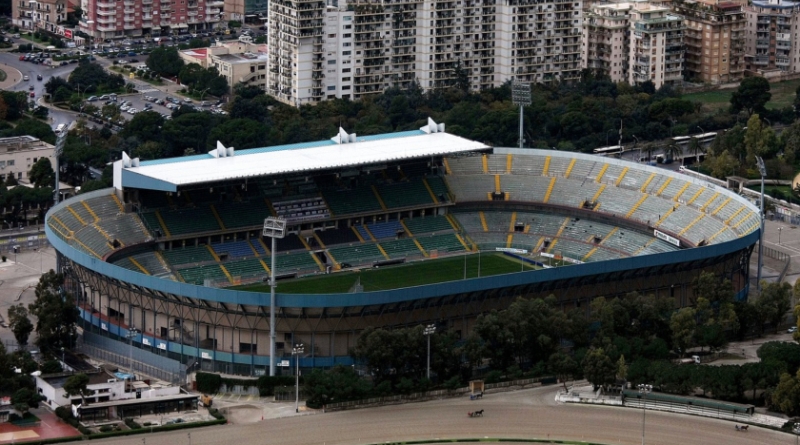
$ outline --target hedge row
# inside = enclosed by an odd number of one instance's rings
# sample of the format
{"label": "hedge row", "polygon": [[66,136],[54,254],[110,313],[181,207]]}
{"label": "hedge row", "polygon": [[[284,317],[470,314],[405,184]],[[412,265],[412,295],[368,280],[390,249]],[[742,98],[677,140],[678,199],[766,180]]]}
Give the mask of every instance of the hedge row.
{"label": "hedge row", "polygon": [[252,387],[257,387],[259,391],[260,396],[264,397],[274,395],[274,388],[282,386],[293,386],[295,383],[295,376],[262,376],[257,379],[245,379],[223,378],[220,375],[202,372],[196,372],[197,391],[207,394],[214,394],[218,392],[223,383],[229,388],[233,386]]}
{"label": "hedge row", "polygon": [[[152,432],[159,432],[203,427],[226,424],[227,420],[225,418],[202,422],[171,424],[152,428]],[[90,440],[101,439],[111,437],[124,436],[147,433],[151,432],[151,428],[140,428],[142,429],[127,430],[93,434],[87,437]]]}

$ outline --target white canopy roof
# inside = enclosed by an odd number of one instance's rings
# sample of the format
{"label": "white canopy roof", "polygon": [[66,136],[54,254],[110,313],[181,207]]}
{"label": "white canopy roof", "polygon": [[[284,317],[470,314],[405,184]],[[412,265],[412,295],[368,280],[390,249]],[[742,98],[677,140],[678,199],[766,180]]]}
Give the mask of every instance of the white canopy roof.
{"label": "white canopy roof", "polygon": [[[487,145],[443,132],[443,125],[434,124],[417,131],[362,137],[342,132],[330,140],[305,144],[238,151],[218,143],[218,148],[208,154],[164,160],[139,162],[126,156],[115,171],[115,186],[174,191],[181,186],[280,174],[298,173],[365,165],[467,152],[489,148]],[[122,180],[117,182],[117,170]]]}

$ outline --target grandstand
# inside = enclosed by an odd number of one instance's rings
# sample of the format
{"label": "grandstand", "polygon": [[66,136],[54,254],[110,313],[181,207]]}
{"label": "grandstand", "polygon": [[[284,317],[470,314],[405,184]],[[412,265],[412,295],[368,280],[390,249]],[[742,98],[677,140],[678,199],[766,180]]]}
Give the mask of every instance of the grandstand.
{"label": "grandstand", "polygon": [[[758,235],[759,210],[735,193],[674,172],[608,158],[546,150],[491,149],[485,145],[447,134],[442,126],[431,122],[418,131],[362,137],[342,132],[331,140],[238,151],[220,146],[206,154],[143,162],[125,156],[115,164],[114,188],[85,193],[55,206],[47,214],[46,231],[78,300],[85,331],[125,340],[128,326],[137,326],[145,333],[132,341],[135,346],[202,369],[253,375],[264,372],[269,360],[267,277],[274,271],[278,279],[277,354],[290,357],[290,345],[301,341],[315,346],[301,366],[329,366],[352,361],[346,354],[360,331],[369,326],[402,326],[430,323],[465,333],[481,312],[506,306],[520,296],[555,295],[563,307],[585,306],[592,298],[637,290],[675,299],[676,306],[690,301],[692,279],[701,270],[712,270],[733,280],[739,298],[747,298],[747,258]],[[288,232],[273,252],[261,234],[263,219],[271,215],[285,218]]]}

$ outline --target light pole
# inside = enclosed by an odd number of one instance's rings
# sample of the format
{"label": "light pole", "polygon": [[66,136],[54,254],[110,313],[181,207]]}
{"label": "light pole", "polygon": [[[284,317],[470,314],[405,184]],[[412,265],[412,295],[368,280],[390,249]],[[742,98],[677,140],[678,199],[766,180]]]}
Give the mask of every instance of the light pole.
{"label": "light pole", "polygon": [[294,356],[296,367],[296,392],[295,407],[296,413],[299,413],[299,361],[300,357],[304,352],[304,345],[301,343],[296,345],[292,350],[292,355]]}
{"label": "light pole", "polygon": [[423,333],[427,338],[427,366],[426,371],[427,369],[426,376],[429,381],[430,379],[430,341],[432,334],[434,334],[436,330],[436,326],[433,324],[428,324],[424,329]]}
{"label": "light pole", "polygon": [[531,93],[531,87],[529,83],[525,83],[514,80],[512,83],[512,103],[519,106],[519,148],[522,149],[524,144],[523,127],[524,106],[530,106],[532,102]]}
{"label": "light pole", "polygon": [[191,433],[187,433],[187,434],[189,445],[191,445]]}
{"label": "light pole", "polygon": [[766,168],[762,158],[760,157],[756,157],[757,164],[761,177],[761,190],[760,197],[761,221],[760,225],[759,248],[758,262],[757,279],[757,288],[760,293],[761,290],[761,281],[763,262],[763,243],[765,219],[764,200],[764,182],[766,174]]}
{"label": "light pole", "polygon": [[779,245],[781,245],[781,234],[783,227],[779,227],[778,229],[779,233]]}
{"label": "light pole", "polygon": [[276,284],[275,280],[276,272],[276,239],[281,239],[285,236],[286,224],[286,219],[275,217],[269,217],[264,220],[263,230],[262,235],[271,239],[271,257],[270,280],[270,372],[270,376],[275,376],[275,353],[276,343],[275,320],[275,294]]}
{"label": "light pole", "polygon": [[133,371],[132,348],[132,341],[140,332],[136,327],[130,327],[126,336],[129,340],[129,363],[131,378],[133,380],[134,371]]}
{"label": "light pole", "polygon": [[642,445],[645,445],[645,430],[646,408],[646,400],[647,394],[652,391],[652,385],[643,384],[639,384],[638,387],[639,394],[643,396],[643,410],[642,433]]}

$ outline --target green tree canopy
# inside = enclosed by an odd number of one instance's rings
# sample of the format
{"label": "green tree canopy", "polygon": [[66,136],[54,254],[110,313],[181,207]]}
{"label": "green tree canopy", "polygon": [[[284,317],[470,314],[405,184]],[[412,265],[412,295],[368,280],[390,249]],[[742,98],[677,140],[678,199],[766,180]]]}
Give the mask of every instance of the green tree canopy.
{"label": "green tree canopy", "polygon": [[68,396],[80,396],[82,400],[82,404],[85,405],[85,396],[90,395],[91,391],[86,387],[89,383],[89,377],[83,373],[77,373],[79,374],[74,374],[67,378],[63,385],[63,389]]}
{"label": "green tree canopy", "polygon": [[9,326],[14,334],[17,343],[22,346],[27,345],[29,337],[34,327],[28,316],[28,312],[22,304],[9,306],[8,313]]}
{"label": "green tree canopy", "polygon": [[52,167],[50,159],[46,157],[40,157],[31,168],[30,172],[28,173],[29,181],[37,187],[53,187],[55,180],[55,173]]}
{"label": "green tree canopy", "polygon": [[749,114],[764,112],[766,103],[771,99],[770,86],[768,81],[762,77],[747,77],[740,82],[739,88],[732,94],[730,101],[732,110],[738,112],[745,109]]}
{"label": "green tree canopy", "polygon": [[180,57],[176,47],[159,46],[153,50],[148,57],[146,64],[151,71],[161,74],[161,75],[173,77],[178,75],[184,65],[184,61]]}
{"label": "green tree canopy", "polygon": [[75,329],[79,314],[73,296],[63,288],[64,276],[51,270],[42,275],[35,289],[35,301],[29,305],[29,312],[36,317],[37,346],[44,351],[56,351],[62,347],[71,348],[74,344],[76,333]]}

